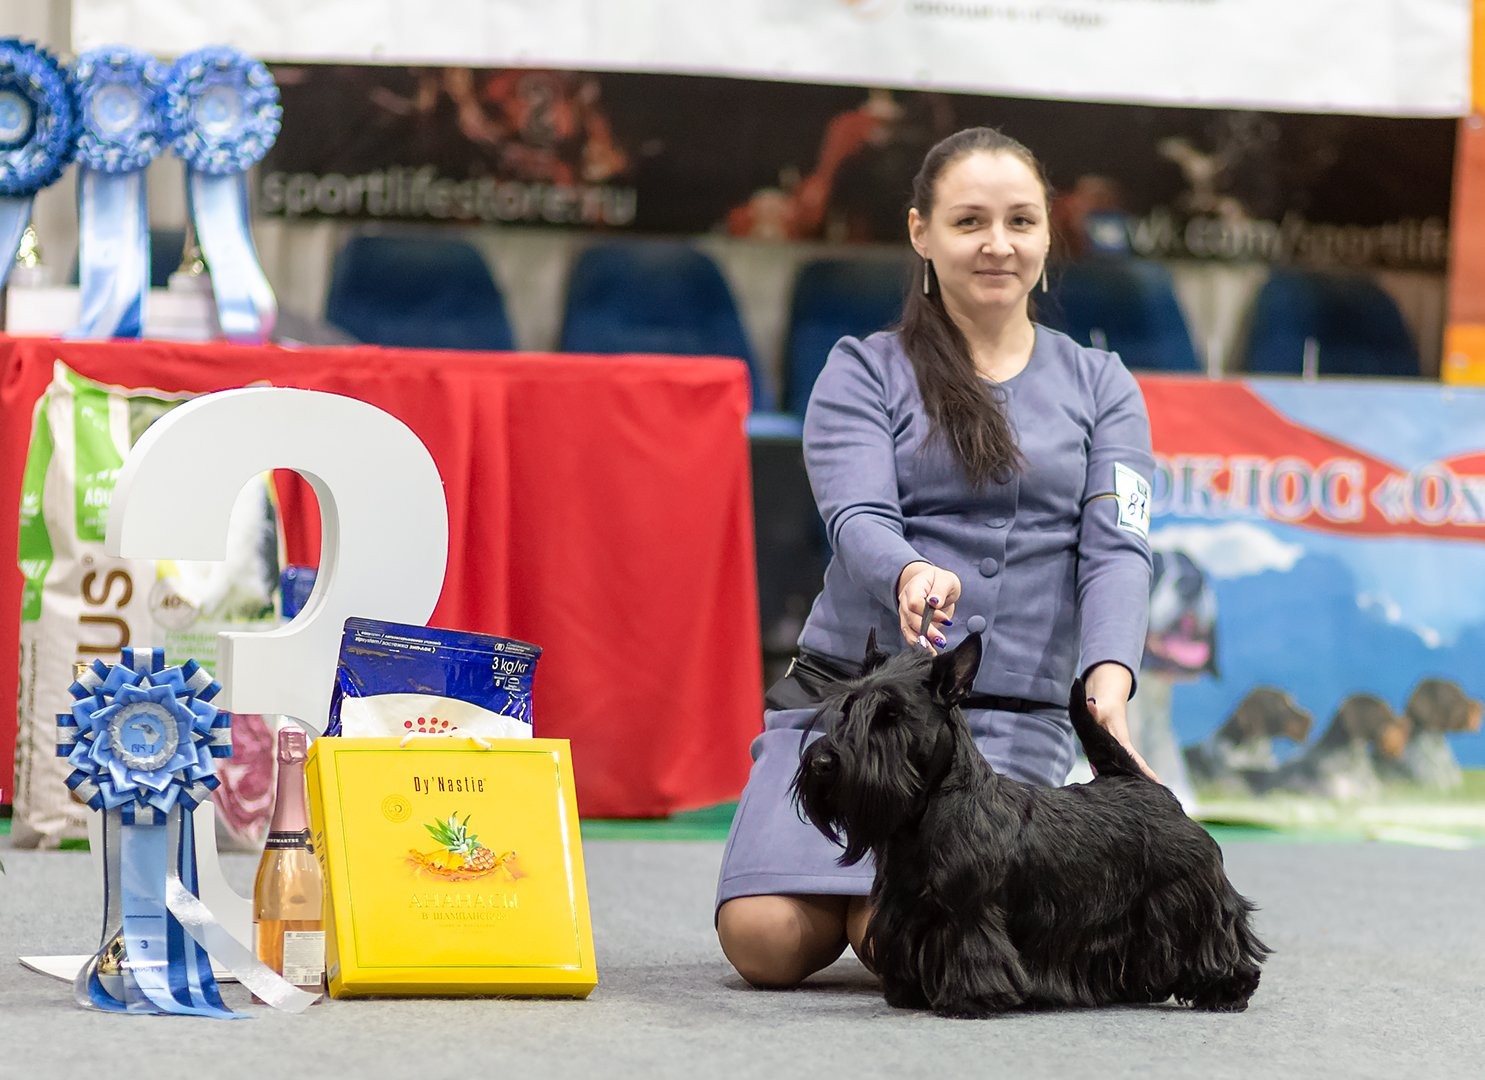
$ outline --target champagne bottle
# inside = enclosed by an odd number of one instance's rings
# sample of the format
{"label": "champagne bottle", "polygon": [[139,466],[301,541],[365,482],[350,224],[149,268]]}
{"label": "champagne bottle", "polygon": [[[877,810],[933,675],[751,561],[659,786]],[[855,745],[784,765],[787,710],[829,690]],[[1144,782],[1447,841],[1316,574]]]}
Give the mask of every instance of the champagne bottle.
{"label": "champagne bottle", "polygon": [[322,872],[310,842],[305,775],[307,740],[305,732],[291,725],[279,730],[277,742],[277,793],[270,829],[256,876],[254,891],[254,935],[257,957],[291,983],[312,993],[321,991],[325,969]]}

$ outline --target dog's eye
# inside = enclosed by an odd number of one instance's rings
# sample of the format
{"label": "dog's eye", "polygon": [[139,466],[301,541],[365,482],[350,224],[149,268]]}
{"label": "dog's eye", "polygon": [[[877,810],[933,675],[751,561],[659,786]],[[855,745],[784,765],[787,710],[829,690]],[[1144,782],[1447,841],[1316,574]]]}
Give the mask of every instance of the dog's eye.
{"label": "dog's eye", "polygon": [[877,727],[890,727],[900,724],[903,719],[903,711],[894,704],[885,704],[875,710],[872,716],[872,724]]}

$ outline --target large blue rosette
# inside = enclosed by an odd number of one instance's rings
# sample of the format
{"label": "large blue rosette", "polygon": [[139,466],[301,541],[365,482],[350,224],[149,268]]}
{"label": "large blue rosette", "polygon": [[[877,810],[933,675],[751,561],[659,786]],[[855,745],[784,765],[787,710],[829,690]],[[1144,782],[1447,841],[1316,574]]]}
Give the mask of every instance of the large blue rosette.
{"label": "large blue rosette", "polygon": [[196,661],[167,668],[162,649],[124,649],[119,664],[92,663],[68,689],[76,701],[70,713],[58,714],[58,751],[74,768],[66,783],[79,799],[104,814],[105,915],[101,948],[77,976],[76,991],[81,1004],[106,1011],[242,1018],[223,1004],[210,966],[213,957],[266,1002],[296,1013],[318,999],[284,981],[220,926],[199,898],[194,851],[194,809],[218,786],[213,759],[231,755],[230,715],[209,704],[221,688]]}
{"label": "large blue rosette", "polygon": [[277,87],[265,65],[229,47],[207,47],[182,56],[169,71],[163,101],[173,151],[187,163],[187,193],[191,216],[211,277],[221,328],[227,339],[247,343],[263,342],[271,334],[276,317],[276,300],[259,263],[250,230],[245,171],[264,157],[278,135],[281,112]]}
{"label": "large blue rosette", "polygon": [[159,104],[167,69],[147,54],[123,47],[108,47],[86,51],[73,63],[72,74],[81,126],[77,147],[81,313],[79,322],[69,336],[79,338],[139,338],[144,304],[149,285],[149,238],[145,170],[163,148],[165,132]]}
{"label": "large blue rosette", "polygon": [[30,217],[35,193],[57,181],[73,157],[76,142],[77,118],[73,95],[67,76],[54,57],[41,46],[13,38],[0,38],[0,287],[6,282]]}

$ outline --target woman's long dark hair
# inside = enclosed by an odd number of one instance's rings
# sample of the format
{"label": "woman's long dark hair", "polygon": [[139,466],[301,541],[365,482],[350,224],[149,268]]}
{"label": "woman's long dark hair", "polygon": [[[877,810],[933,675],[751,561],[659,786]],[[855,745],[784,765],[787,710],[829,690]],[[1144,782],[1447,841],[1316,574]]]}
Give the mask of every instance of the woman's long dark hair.
{"label": "woman's long dark hair", "polygon": [[[926,261],[920,260],[908,289],[901,320],[901,341],[911,362],[930,422],[931,430],[942,434],[975,487],[982,488],[992,481],[1005,482],[1024,464],[1005,407],[1005,391],[987,386],[977,374],[967,340],[946,311],[938,284]],[[940,141],[928,152],[913,182],[912,204],[925,221],[933,214],[936,185],[945,168],[973,152],[986,151],[1010,153],[1022,160],[1037,178],[1050,205],[1051,190],[1039,162],[1027,147],[994,128],[978,127],[962,130]]]}

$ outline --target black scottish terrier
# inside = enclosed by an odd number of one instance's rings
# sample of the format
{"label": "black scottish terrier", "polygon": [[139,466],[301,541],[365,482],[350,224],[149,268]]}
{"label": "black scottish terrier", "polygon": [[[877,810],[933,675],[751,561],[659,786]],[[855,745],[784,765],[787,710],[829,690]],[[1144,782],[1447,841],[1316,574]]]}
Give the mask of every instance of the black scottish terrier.
{"label": "black scottish terrier", "polygon": [[1071,688],[1070,717],[1098,778],[1089,783],[1053,789],[1018,782],[994,773],[979,752],[958,704],[969,694],[982,654],[978,635],[938,657],[917,649],[887,657],[877,651],[872,635],[862,677],[839,685],[816,719],[825,733],[805,749],[792,788],[805,818],[845,849],[840,862],[853,865],[870,851],[876,868],[865,948],[891,1006],[932,1010],[947,1017],[982,1017],[1012,1009],[1176,1001],[1210,1011],[1242,1011],[1257,986],[1266,949],[1249,925],[1253,905],[1235,891],[1225,875],[1220,847],[1166,788],[1146,777],[1126,750],[1089,714],[1081,679]]}

